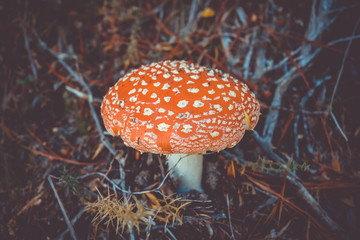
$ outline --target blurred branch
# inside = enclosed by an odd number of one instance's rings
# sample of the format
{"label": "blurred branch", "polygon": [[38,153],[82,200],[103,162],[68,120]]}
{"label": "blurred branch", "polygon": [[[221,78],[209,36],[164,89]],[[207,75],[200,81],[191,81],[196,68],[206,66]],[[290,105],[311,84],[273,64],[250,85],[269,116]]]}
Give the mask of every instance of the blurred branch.
{"label": "blurred branch", "polygon": [[[307,32],[305,37],[306,41],[302,46],[290,53],[292,56],[296,54],[301,53],[297,60],[298,67],[303,68],[307,66],[320,52],[323,48],[327,48],[341,42],[347,41],[351,41],[354,39],[359,39],[360,35],[354,35],[352,36],[334,40],[325,45],[320,46],[312,52],[312,44],[317,46],[321,44],[314,44],[317,37],[319,37],[324,30],[333,22],[335,17],[332,19],[327,19],[328,15],[332,10],[328,8],[332,3],[324,0],[319,3],[319,11],[315,10],[317,1],[314,1],[312,8],[312,13]],[[268,115],[266,117],[262,136],[263,135],[269,145],[271,145],[271,143],[275,129],[279,116],[279,110],[281,109],[282,97],[290,85],[299,74],[295,65],[290,69],[280,78],[274,82],[278,85],[275,91]],[[275,66],[272,69],[279,68],[289,60],[289,56],[286,57]]]}
{"label": "blurred branch", "polygon": [[[298,129],[300,118],[301,114],[302,115],[304,120],[303,123],[304,130],[307,130],[307,124],[305,120],[304,111],[300,111],[296,114],[294,124],[293,123],[294,131],[293,129],[294,134],[294,149],[295,155],[294,157],[296,162],[298,160],[300,156],[299,143],[298,133]],[[312,87],[301,100],[300,103],[300,109],[303,110],[305,109],[305,105],[314,93],[316,89],[320,86],[326,81],[330,80],[332,78],[329,76],[325,76],[324,78],[316,80],[315,82],[315,86]],[[308,147],[312,147],[310,143],[309,142]],[[306,137],[309,134],[305,134]],[[320,114],[320,111],[317,112]]]}
{"label": "blurred branch", "polygon": [[345,53],[343,57],[342,64],[340,69],[338,75],[333,91],[331,98],[330,105],[330,110],[329,108],[330,114],[340,132],[346,141],[348,141],[348,139],[346,135],[340,126],[333,112],[333,103],[334,99],[343,71],[345,64],[345,62],[348,56],[351,44],[352,44],[353,38],[355,35],[356,29],[357,29],[360,22],[360,18],[359,17],[354,27],[352,34],[352,36],[347,46]]}
{"label": "blurred branch", "polygon": [[111,154],[116,155],[116,151],[114,148],[105,136],[99,120],[96,113],[93,103],[94,100],[92,92],[89,85],[85,82],[81,75],[76,73],[64,60],[64,55],[60,54],[57,53],[47,46],[47,44],[43,41],[41,39],[38,35],[36,31],[33,29],[33,33],[36,37],[41,47],[48,52],[54,57],[58,60],[58,61],[70,74],[73,78],[85,88],[88,99],[89,106],[92,116],[94,120],[100,136],[101,140],[111,153]]}
{"label": "blurred branch", "polygon": [[[26,26],[22,26],[23,33],[24,39],[25,48],[28,54],[28,57],[33,75],[35,79],[38,79],[37,69],[32,55],[29,43],[29,40],[26,28],[24,27]],[[28,15],[28,0],[26,0],[25,3],[24,20],[25,22],[29,22]]]}
{"label": "blurred branch", "polygon": [[[69,86],[67,86],[64,88],[78,97],[78,98],[89,99],[87,94],[83,92]],[[99,98],[95,98],[94,97],[93,102],[101,103],[102,101],[103,100]]]}
{"label": "blurred branch", "polygon": [[[263,136],[270,145],[271,143],[279,116],[279,110],[278,110],[281,106],[283,94],[284,95],[290,85],[298,75],[297,67],[294,66],[283,75],[280,79],[276,80],[277,85],[271,105],[271,109],[268,114],[266,118],[263,131]],[[316,40],[329,26],[333,21],[335,17],[333,19],[329,19],[329,13],[332,1],[321,0],[318,5],[316,0],[313,3],[312,10],[310,19],[307,31],[305,35],[305,39],[312,40]],[[298,62],[298,67],[303,68],[307,66],[314,58],[319,52],[320,48],[313,50],[313,45],[306,42],[301,46],[301,57]]]}
{"label": "blurred branch", "polygon": [[30,63],[31,68],[34,78],[34,79],[38,79],[37,69],[32,55],[29,43],[28,35],[26,30],[24,26],[23,28],[23,32],[25,48],[26,48],[28,54],[28,58]]}

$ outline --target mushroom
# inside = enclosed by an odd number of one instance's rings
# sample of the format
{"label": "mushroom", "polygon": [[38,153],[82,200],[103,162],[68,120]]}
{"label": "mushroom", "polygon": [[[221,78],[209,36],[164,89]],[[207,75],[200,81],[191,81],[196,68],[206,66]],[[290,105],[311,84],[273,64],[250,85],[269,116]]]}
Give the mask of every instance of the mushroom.
{"label": "mushroom", "polygon": [[106,129],[112,136],[120,136],[125,144],[142,152],[148,152],[167,155],[168,167],[173,170],[172,175],[178,182],[178,192],[183,193],[193,190],[202,191],[201,182],[203,158],[202,154],[208,151],[217,152],[229,147],[234,147],[243,137],[245,130],[252,130],[257,124],[260,113],[260,105],[255,96],[244,83],[240,82],[229,75],[217,69],[211,69],[184,61],[168,61],[168,60],[143,66],[125,75],[109,90],[102,102],[101,112]]}

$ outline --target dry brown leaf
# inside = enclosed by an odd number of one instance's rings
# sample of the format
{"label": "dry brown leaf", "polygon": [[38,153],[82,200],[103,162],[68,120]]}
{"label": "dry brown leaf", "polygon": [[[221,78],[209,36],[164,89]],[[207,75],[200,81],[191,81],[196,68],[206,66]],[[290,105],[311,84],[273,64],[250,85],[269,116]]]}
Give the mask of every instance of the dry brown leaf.
{"label": "dry brown leaf", "polygon": [[201,17],[204,18],[209,18],[215,16],[215,11],[211,8],[207,7],[209,8],[204,9],[201,14]]}
{"label": "dry brown leaf", "polygon": [[154,194],[153,194],[149,192],[147,193],[145,193],[145,194],[150,201],[152,205],[151,206],[152,209],[158,209],[160,207],[160,203]]}
{"label": "dry brown leaf", "polygon": [[332,169],[337,172],[341,172],[341,167],[338,157],[335,155],[333,155],[331,165]]}

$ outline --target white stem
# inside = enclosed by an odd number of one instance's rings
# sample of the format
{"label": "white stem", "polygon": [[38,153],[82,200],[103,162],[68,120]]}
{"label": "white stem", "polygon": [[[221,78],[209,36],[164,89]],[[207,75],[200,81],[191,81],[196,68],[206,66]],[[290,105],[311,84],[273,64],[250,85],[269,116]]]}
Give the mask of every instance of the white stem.
{"label": "white stem", "polygon": [[168,166],[172,173],[172,177],[178,181],[178,190],[177,188],[178,193],[185,193],[191,190],[196,190],[202,192],[201,181],[202,177],[203,161],[203,156],[200,154],[189,154],[191,155],[183,154],[169,154],[167,157]]}

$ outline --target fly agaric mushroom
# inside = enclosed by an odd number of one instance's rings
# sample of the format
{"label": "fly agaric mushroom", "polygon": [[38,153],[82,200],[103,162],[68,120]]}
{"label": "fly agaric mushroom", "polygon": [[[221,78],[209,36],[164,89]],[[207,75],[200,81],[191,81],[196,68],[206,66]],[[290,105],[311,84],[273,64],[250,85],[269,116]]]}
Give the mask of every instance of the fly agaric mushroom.
{"label": "fly agaric mushroom", "polygon": [[246,85],[217,69],[211,69],[184,61],[165,61],[140,67],[121,78],[114,86],[110,88],[103,100],[101,108],[101,112],[107,131],[114,136],[120,136],[125,144],[142,152],[148,152],[167,155],[168,167],[173,170],[173,175],[179,182],[178,191],[183,193],[194,189],[202,192],[201,184],[203,153],[210,151],[217,152],[229,147],[234,147],[243,137],[245,130],[252,130],[257,124],[260,113],[260,105],[255,96]]}

